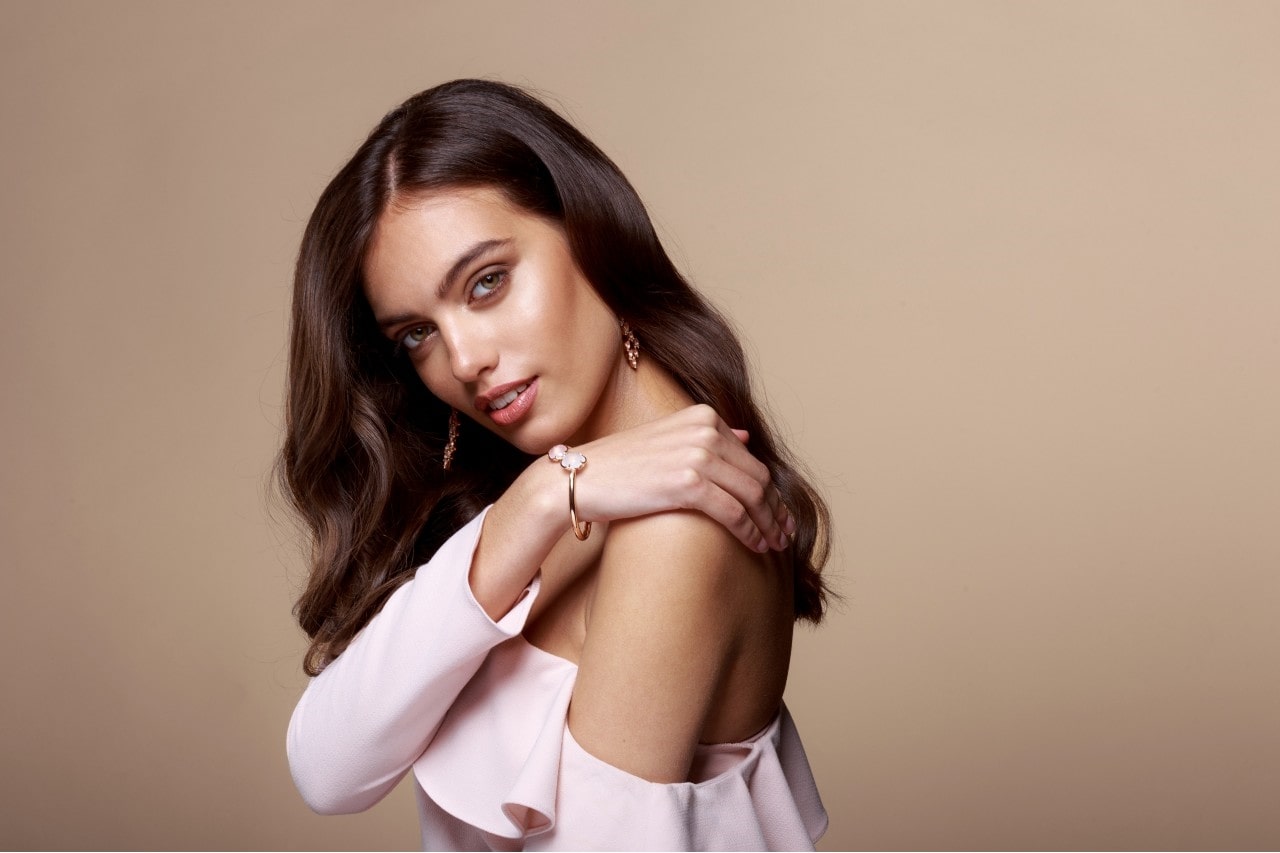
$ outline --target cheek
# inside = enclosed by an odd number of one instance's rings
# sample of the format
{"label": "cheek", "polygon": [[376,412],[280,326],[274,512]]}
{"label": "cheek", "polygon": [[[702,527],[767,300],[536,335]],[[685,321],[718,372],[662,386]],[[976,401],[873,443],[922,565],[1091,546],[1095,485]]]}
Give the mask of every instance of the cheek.
{"label": "cheek", "polygon": [[553,287],[549,287],[540,300],[539,308],[542,327],[550,333],[553,339],[576,350],[580,347],[590,347],[599,335],[601,326],[608,327],[612,322],[612,314],[588,283],[575,277],[569,270],[565,270]]}
{"label": "cheek", "polygon": [[446,357],[433,351],[415,365],[415,370],[423,385],[436,397],[447,404],[459,409],[458,390],[450,372]]}
{"label": "cheek", "polygon": [[506,308],[509,319],[526,332],[564,329],[572,325],[574,309],[567,285],[555,275],[540,270],[535,274],[518,283],[518,287],[510,294]]}
{"label": "cheek", "polygon": [[583,283],[574,294],[565,316],[573,317],[565,334],[571,336],[583,350],[583,354],[609,361],[614,344],[620,340],[620,332],[616,317],[589,285]]}

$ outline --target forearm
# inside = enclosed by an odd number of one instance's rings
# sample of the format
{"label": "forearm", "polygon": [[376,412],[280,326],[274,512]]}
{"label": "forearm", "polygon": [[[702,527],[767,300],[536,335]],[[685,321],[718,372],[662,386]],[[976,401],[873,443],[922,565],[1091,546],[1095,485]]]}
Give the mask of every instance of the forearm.
{"label": "forearm", "polygon": [[468,576],[482,519],[477,519],[448,540],[414,578],[397,590],[342,654],[308,685],[291,718],[287,740],[289,763],[298,789],[312,809],[326,813],[346,813],[366,809],[382,798],[429,743],[446,712],[493,647],[520,632],[532,600],[508,611],[501,620],[490,620],[468,590]]}
{"label": "forearm", "polygon": [[471,566],[469,580],[472,594],[490,618],[497,620],[510,610],[538,571],[544,559],[568,528],[567,479],[559,467],[544,461],[534,461],[489,510]]}
{"label": "forearm", "polygon": [[382,798],[429,743],[449,707],[495,645],[520,632],[533,601],[520,601],[537,577],[540,564],[567,526],[567,483],[558,467],[534,462],[483,516],[456,534],[395,593],[343,653],[312,681],[295,709],[288,731],[288,752],[295,781],[306,802],[319,812],[344,813],[366,809]]}

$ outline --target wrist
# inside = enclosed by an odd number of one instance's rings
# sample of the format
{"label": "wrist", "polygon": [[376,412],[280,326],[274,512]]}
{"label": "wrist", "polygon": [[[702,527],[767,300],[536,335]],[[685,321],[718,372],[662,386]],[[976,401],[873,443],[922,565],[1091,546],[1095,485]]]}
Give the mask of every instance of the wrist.
{"label": "wrist", "polygon": [[557,539],[568,523],[567,481],[560,466],[550,463],[545,455],[539,457],[519,475],[511,490],[525,511],[535,518],[544,530],[555,530]]}

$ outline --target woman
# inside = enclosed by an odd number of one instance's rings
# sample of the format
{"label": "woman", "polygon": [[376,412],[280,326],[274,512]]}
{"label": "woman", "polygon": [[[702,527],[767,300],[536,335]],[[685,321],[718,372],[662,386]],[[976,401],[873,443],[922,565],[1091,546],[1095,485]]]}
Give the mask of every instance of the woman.
{"label": "woman", "polygon": [[427,849],[810,848],[827,823],[794,727],[782,703],[794,620],[822,618],[825,507],[775,442],[753,403],[741,349],[724,320],[689,288],[668,260],[633,189],[603,153],[545,105],[510,86],[464,79],[421,93],[387,115],[323,194],[306,229],[296,274],[283,479],[314,537],[311,576],[296,613],[312,642],[304,667],[314,678],[294,712],[287,741],[298,789],[317,812],[345,813],[373,806],[412,766]]}

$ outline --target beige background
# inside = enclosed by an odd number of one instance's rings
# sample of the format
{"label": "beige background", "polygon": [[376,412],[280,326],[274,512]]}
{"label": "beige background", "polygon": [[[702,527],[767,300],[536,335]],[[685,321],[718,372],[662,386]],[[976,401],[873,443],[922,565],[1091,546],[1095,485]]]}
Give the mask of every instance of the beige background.
{"label": "beige background", "polygon": [[831,571],[848,599],[821,631],[800,633],[788,694],[833,819],[824,847],[1280,847],[1280,381],[1280,3],[376,3],[5,3],[0,60],[3,561],[0,845],[21,847],[412,848],[418,835],[407,789],[361,817],[317,818],[295,796],[284,759],[283,730],[301,686],[302,637],[288,615],[302,569],[295,533],[266,517],[265,476],[278,443],[290,261],[317,193],[382,113],[415,91],[456,76],[490,76],[540,88],[615,158],[644,195],[676,260],[741,325],[771,407],[829,496],[839,530]]}

